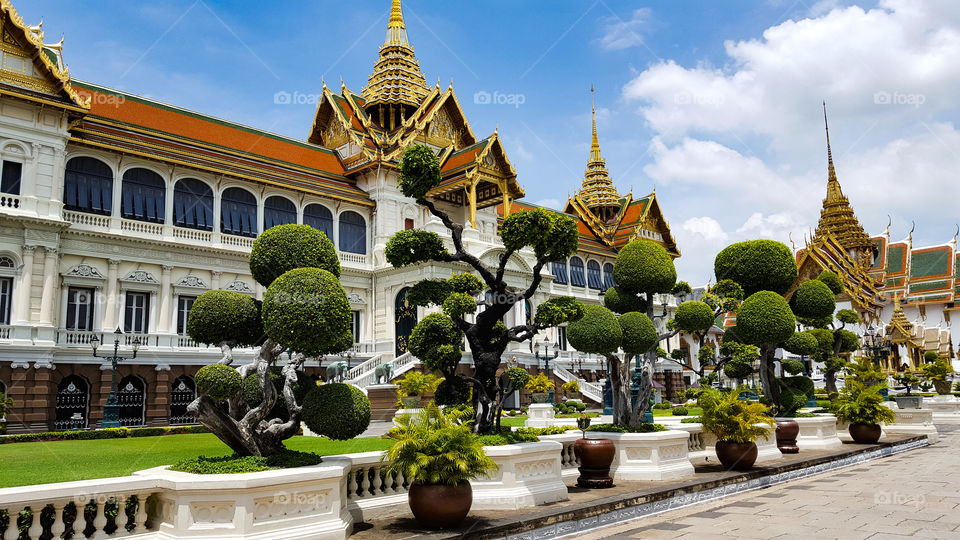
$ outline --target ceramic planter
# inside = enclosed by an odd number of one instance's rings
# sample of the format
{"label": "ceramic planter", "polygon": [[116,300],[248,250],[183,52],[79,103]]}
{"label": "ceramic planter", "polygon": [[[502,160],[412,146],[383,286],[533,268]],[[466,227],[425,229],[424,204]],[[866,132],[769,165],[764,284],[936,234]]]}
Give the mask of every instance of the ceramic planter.
{"label": "ceramic planter", "polygon": [[951,381],[943,381],[933,381],[934,387],[938,395],[951,395]]}
{"label": "ceramic planter", "polygon": [[718,459],[726,470],[746,471],[752,468],[758,456],[758,449],[756,444],[752,442],[746,443],[739,443],[728,441],[717,441],[715,448]]}
{"label": "ceramic planter", "polygon": [[549,402],[549,393],[544,392],[542,393],[532,393],[531,396],[534,403],[538,403],[540,404]]}
{"label": "ceramic planter", "polygon": [[472,504],[472,488],[469,482],[463,482],[455,486],[445,485],[436,485],[414,484],[410,487],[408,494],[408,500],[411,511],[418,522],[423,526],[434,529],[452,528],[461,524],[468,514]]}
{"label": "ceramic planter", "polygon": [[848,426],[848,432],[855,443],[866,444],[876,444],[879,440],[882,434],[882,428],[877,424],[853,423]]}
{"label": "ceramic planter", "polygon": [[580,473],[577,482],[578,487],[591,488],[608,488],[613,487],[613,479],[610,475],[610,468],[616,453],[616,448],[612,440],[607,438],[593,439],[580,438],[574,444],[574,452],[580,464],[578,469]]}
{"label": "ceramic planter", "polygon": [[405,396],[400,398],[401,403],[404,409],[415,409],[419,407],[420,400],[420,396]]}
{"label": "ceramic planter", "polygon": [[906,396],[901,395],[893,397],[897,404],[900,409],[919,409],[922,407],[923,397],[921,396]]}
{"label": "ceramic planter", "polygon": [[797,438],[800,429],[797,421],[789,418],[776,419],[776,438],[777,446],[781,453],[790,454],[799,453],[799,448],[797,445]]}

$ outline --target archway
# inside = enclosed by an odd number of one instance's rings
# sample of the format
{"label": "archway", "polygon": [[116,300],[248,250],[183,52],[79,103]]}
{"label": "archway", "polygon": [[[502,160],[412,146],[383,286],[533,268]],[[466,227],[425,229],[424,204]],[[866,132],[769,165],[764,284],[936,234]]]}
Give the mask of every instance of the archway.
{"label": "archway", "polygon": [[84,429],[88,427],[89,409],[89,385],[85,379],[76,375],[71,375],[63,379],[58,385],[56,398],[54,428],[56,430]]}
{"label": "archway", "polygon": [[119,423],[123,427],[141,426],[145,424],[144,417],[145,407],[145,385],[142,379],[133,375],[122,378],[117,388],[117,399],[119,406]]}
{"label": "archway", "polygon": [[196,397],[195,382],[188,376],[182,375],[174,380],[171,389],[170,410],[169,425],[181,425],[196,424],[196,419],[187,411],[187,407]]}
{"label": "archway", "polygon": [[407,352],[409,338],[413,330],[417,323],[417,311],[416,306],[410,305],[407,301],[407,295],[410,289],[408,286],[399,291],[396,297],[395,310],[396,356],[399,356]]}

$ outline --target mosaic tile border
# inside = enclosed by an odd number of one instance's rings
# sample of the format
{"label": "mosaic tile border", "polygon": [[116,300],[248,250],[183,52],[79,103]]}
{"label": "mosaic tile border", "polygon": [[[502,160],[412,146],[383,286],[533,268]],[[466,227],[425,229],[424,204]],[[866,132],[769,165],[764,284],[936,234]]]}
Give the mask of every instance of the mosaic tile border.
{"label": "mosaic tile border", "polygon": [[927,446],[929,442],[924,438],[845,457],[841,459],[795,470],[784,472],[710,489],[634,506],[591,517],[552,524],[547,526],[517,534],[499,538],[498,540],[546,540],[560,538],[593,530],[614,524],[649,516],[767,487],[796,480],[842,468],[854,466],[862,463]]}

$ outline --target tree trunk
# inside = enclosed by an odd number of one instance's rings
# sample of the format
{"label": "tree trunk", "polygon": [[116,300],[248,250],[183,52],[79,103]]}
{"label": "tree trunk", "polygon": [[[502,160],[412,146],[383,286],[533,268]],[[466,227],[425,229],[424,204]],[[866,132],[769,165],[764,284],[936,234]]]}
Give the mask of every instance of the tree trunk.
{"label": "tree trunk", "polygon": [[615,354],[609,354],[608,359],[610,366],[610,373],[613,401],[613,423],[619,425],[629,425],[631,413],[631,389],[630,362],[627,360],[622,360]]}
{"label": "tree trunk", "polygon": [[825,388],[828,394],[837,392],[836,381],[836,372],[832,371],[825,371],[824,374],[825,384]]}
{"label": "tree trunk", "polygon": [[765,396],[770,399],[773,406],[776,406],[779,402],[780,389],[775,374],[775,359],[774,355],[777,347],[768,345],[762,348],[759,369],[761,382]]}

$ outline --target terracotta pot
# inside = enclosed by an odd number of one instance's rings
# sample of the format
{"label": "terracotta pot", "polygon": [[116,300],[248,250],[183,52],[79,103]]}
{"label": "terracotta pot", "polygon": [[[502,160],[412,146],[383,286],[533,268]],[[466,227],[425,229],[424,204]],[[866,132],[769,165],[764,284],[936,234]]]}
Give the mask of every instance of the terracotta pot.
{"label": "terracotta pot", "polygon": [[545,393],[531,393],[531,397],[534,403],[540,404],[549,402],[549,393],[543,392]]}
{"label": "terracotta pot", "polygon": [[425,527],[435,529],[452,528],[461,524],[468,514],[472,504],[472,488],[469,482],[465,481],[455,486],[445,485],[412,484],[408,492],[408,502],[411,510],[416,520]]}
{"label": "terracotta pot", "polygon": [[882,431],[880,426],[876,424],[851,423],[848,428],[849,433],[855,443],[866,444],[876,444],[879,440],[882,434]]}
{"label": "terracotta pot", "polygon": [[578,486],[586,488],[608,488],[613,487],[613,480],[609,473],[615,455],[616,449],[612,440],[604,438],[594,439],[587,439],[581,438],[574,443],[574,452],[579,464],[580,475],[577,481]]}
{"label": "terracotta pot", "polygon": [[945,380],[943,381],[933,381],[934,387],[938,395],[951,395],[951,382]]}
{"label": "terracotta pot", "polygon": [[758,454],[758,450],[756,444],[752,442],[746,443],[739,443],[728,441],[717,441],[715,448],[717,456],[719,460],[726,470],[746,471],[751,469],[757,458]]}
{"label": "terracotta pot", "polygon": [[799,424],[795,420],[787,418],[788,419],[776,419],[776,436],[777,446],[781,453],[790,454],[798,453],[799,449],[797,445],[797,437],[799,433]]}

